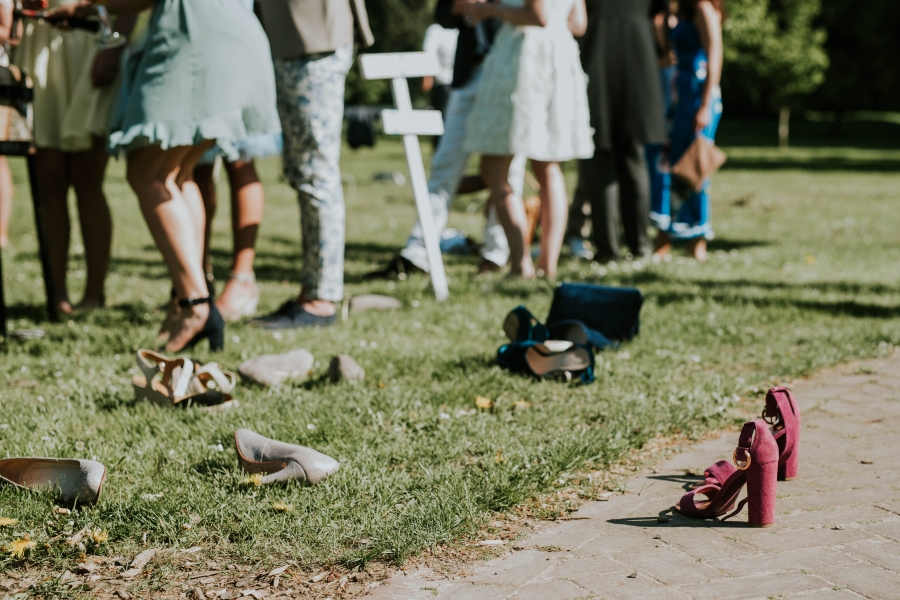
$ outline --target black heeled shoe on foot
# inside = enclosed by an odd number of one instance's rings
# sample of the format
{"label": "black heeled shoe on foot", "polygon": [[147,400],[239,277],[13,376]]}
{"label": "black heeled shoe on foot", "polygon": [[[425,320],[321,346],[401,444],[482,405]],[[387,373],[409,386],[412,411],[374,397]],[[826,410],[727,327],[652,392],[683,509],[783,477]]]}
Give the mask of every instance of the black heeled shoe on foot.
{"label": "black heeled shoe on foot", "polygon": [[178,299],[177,303],[180,308],[187,308],[202,304],[209,304],[210,311],[206,321],[202,329],[196,334],[177,352],[181,352],[193,348],[198,343],[204,339],[208,339],[210,350],[214,352],[223,350],[224,346],[225,321],[218,310],[211,295],[204,298],[186,299]]}

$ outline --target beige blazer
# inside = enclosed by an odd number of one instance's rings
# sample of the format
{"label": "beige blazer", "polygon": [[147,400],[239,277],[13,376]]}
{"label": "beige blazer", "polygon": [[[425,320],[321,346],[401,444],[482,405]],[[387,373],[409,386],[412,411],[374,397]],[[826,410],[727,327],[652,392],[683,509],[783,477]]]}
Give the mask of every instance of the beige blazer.
{"label": "beige blazer", "polygon": [[268,35],[273,55],[277,58],[288,59],[329,52],[354,43],[356,32],[363,47],[369,47],[375,42],[370,28],[364,0],[259,0],[263,24]]}

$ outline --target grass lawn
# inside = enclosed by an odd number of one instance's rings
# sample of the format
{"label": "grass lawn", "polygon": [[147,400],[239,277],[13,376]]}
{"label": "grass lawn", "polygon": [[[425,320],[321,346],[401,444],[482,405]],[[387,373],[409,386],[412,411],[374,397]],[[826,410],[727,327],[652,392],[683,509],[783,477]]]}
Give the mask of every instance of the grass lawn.
{"label": "grass lawn", "polygon": [[[900,124],[849,121],[843,138],[831,139],[825,123],[796,123],[792,149],[783,153],[766,146],[774,138],[775,124],[724,121],[720,141],[732,158],[713,186],[715,238],[710,261],[702,266],[681,258],[659,264],[628,262],[603,267],[565,257],[559,279],[638,286],[646,296],[640,337],[623,348],[598,356],[597,383],[584,387],[511,376],[493,365],[504,315],[521,302],[542,318],[548,310],[553,287],[546,282],[508,283],[501,277],[473,279],[477,258],[448,257],[452,299],[435,303],[427,279],[364,284],[361,276],[399,249],[415,217],[410,188],[372,181],[377,171],[406,171],[400,143],[382,138],[375,149],[345,152],[343,167],[354,183],[348,186],[347,293],[385,293],[402,299],[408,308],[398,313],[363,313],[330,330],[266,333],[241,324],[229,327],[225,352],[212,357],[203,344],[195,356],[235,370],[244,358],[301,347],[317,356],[317,375],[324,373],[331,355],[350,352],[368,372],[365,384],[335,387],[318,378],[274,391],[242,384],[235,393],[242,407],[219,415],[169,410],[134,401],[130,383],[136,349],[151,346],[169,289],[165,270],[123,177],[123,164],[112,162],[106,187],[115,221],[114,260],[107,288],[109,308],[56,324],[41,323],[43,292],[23,163],[12,159],[17,188],[11,248],[3,256],[11,329],[44,326],[46,338],[24,342],[9,340],[0,359],[0,456],[94,457],[110,469],[100,504],[64,516],[53,513],[52,499],[0,487],[0,516],[18,519],[18,524],[0,528],[0,547],[27,534],[38,544],[24,562],[0,552],[0,572],[27,569],[58,573],[83,560],[81,550],[47,540],[88,524],[110,536],[94,553],[129,557],[146,547],[203,548],[190,556],[199,565],[225,561],[269,567],[291,560],[308,570],[327,563],[359,568],[373,561],[401,562],[437,545],[474,537],[495,516],[542,493],[572,488],[589,497],[600,489],[582,473],[604,472],[655,437],[696,436],[734,421],[763,388],[843,361],[886,353],[900,342]],[[256,488],[242,484],[231,435],[238,426],[315,448],[341,460],[341,471],[321,485]],[[278,160],[260,164],[268,196],[257,265],[264,310],[273,309],[297,290],[299,219],[294,194],[280,178]],[[220,209],[214,246],[217,276],[224,280],[230,248],[228,208]],[[479,198],[461,198],[450,224],[480,237]],[[137,590],[159,590],[171,587],[170,555],[133,583]],[[71,296],[77,302],[85,274],[77,231],[72,241]],[[38,587],[34,593],[79,595],[69,588]],[[493,399],[492,411],[475,411],[475,396]],[[288,505],[286,513],[272,510],[276,501]]]}

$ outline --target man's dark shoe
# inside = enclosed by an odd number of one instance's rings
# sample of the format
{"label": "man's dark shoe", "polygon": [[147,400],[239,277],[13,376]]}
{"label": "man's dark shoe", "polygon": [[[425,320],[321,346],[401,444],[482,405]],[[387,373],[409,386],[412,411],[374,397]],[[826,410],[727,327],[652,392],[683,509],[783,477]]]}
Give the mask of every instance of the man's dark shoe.
{"label": "man's dark shoe", "polygon": [[482,259],[477,272],[478,276],[493,274],[501,271],[504,267],[486,259]]}
{"label": "man's dark shoe", "polygon": [[397,254],[388,264],[385,268],[368,273],[364,276],[364,280],[392,279],[397,279],[404,280],[410,275],[427,273],[410,261]]}
{"label": "man's dark shoe", "polygon": [[333,326],[338,318],[336,314],[326,317],[318,316],[308,312],[293,299],[286,301],[276,312],[251,321],[251,325],[268,330]]}

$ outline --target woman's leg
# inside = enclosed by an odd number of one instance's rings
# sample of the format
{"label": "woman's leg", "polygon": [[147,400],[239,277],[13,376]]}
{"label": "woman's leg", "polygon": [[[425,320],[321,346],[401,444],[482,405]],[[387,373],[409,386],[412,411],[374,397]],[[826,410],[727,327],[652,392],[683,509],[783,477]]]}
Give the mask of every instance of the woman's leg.
{"label": "woman's leg", "polygon": [[490,202],[496,207],[498,216],[505,231],[510,245],[510,262],[512,274],[529,278],[534,277],[534,268],[530,254],[526,246],[528,231],[527,219],[523,202],[516,197],[508,181],[508,172],[513,156],[482,156],[481,165],[481,175],[491,191]]}
{"label": "woman's leg", "polygon": [[[128,155],[127,177],[139,200],[144,217],[168,268],[177,297],[181,299],[195,299],[208,297],[208,291],[203,269],[203,234],[205,222],[202,200],[196,184],[191,181],[193,166],[208,144],[200,146],[180,147],[164,150],[157,146],[144,147],[134,151]],[[169,319],[166,327],[170,335],[166,351],[177,352],[205,325],[210,309],[209,304],[199,304],[191,307],[180,308],[174,318]]]}
{"label": "woman's leg", "polygon": [[199,165],[194,168],[194,179],[202,197],[205,214],[204,241],[204,252],[203,263],[205,271],[211,271],[211,258],[209,254],[209,250],[212,232],[212,225],[217,208],[217,194],[216,185],[213,177],[214,169],[214,164],[208,165]]}
{"label": "woman's leg", "polygon": [[96,137],[90,150],[69,154],[69,168],[70,178],[76,193],[81,228],[87,266],[87,282],[83,298],[78,307],[87,309],[101,307],[105,304],[104,283],[109,268],[112,238],[112,223],[111,214],[103,190],[105,172],[109,156],[106,150],[105,139]]}
{"label": "woman's leg", "polygon": [[231,211],[234,249],[231,271],[234,276],[230,278],[217,302],[217,306],[223,314],[238,319],[250,304],[254,306],[260,294],[253,278],[255,254],[255,244],[258,231],[263,216],[264,200],[264,190],[256,171],[254,162],[250,160],[225,163],[231,190]]}
{"label": "woman's leg", "polygon": [[35,155],[35,164],[40,180],[38,191],[38,202],[45,217],[44,222],[50,273],[44,275],[49,277],[56,297],[51,299],[62,313],[71,314],[73,310],[68,298],[66,284],[66,276],[70,236],[70,221],[67,201],[69,185],[68,155],[56,149],[38,149]]}
{"label": "woman's leg", "polygon": [[5,156],[0,156],[0,248],[6,248],[9,242],[9,225],[11,218],[12,202],[14,191],[12,179],[8,163]]}
{"label": "woman's leg", "polygon": [[548,278],[555,279],[561,249],[565,235],[568,217],[568,199],[564,177],[559,163],[553,162],[532,161],[532,166],[541,188],[541,248],[538,269],[543,271]]}

